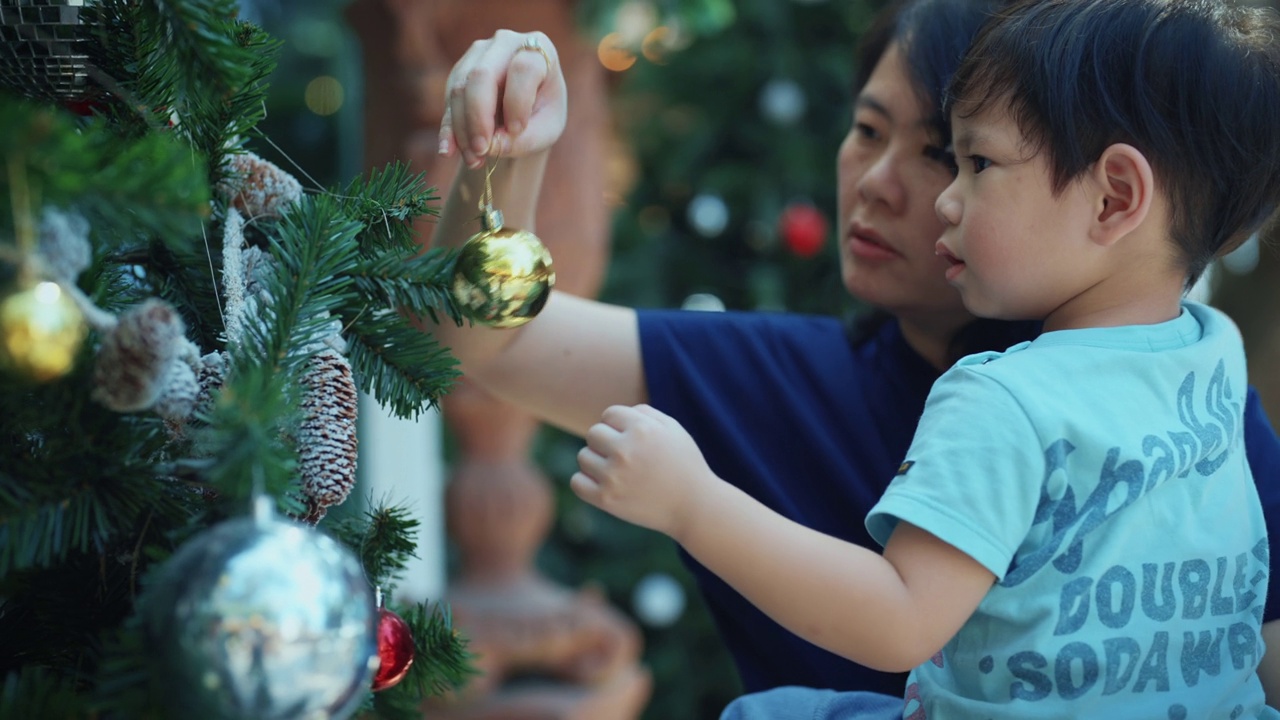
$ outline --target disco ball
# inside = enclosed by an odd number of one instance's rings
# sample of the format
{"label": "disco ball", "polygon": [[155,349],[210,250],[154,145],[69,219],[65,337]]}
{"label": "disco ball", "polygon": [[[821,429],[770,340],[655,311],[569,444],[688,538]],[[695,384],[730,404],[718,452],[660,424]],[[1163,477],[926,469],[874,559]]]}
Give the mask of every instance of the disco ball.
{"label": "disco ball", "polygon": [[88,77],[89,58],[86,51],[87,37],[80,15],[86,4],[93,4],[95,0],[0,0],[0,88],[31,98],[60,101],[84,99],[94,91]]}

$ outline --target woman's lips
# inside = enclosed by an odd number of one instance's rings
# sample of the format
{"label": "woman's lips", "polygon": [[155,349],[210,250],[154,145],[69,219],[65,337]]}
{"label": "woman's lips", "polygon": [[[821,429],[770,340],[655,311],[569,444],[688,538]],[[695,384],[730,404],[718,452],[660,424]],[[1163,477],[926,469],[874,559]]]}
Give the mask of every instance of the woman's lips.
{"label": "woman's lips", "polygon": [[848,241],[851,254],[859,259],[873,261],[883,261],[898,257],[898,253],[883,242],[882,238],[875,232],[867,228],[855,226],[849,230]]}

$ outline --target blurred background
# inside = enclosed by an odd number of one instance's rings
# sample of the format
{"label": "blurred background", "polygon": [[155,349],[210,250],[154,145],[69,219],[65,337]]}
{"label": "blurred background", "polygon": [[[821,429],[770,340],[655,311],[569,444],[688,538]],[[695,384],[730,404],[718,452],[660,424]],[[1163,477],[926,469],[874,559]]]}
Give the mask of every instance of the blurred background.
{"label": "blurred background", "polygon": [[[598,296],[630,306],[717,309],[783,309],[839,315],[857,310],[839,283],[834,244],[834,156],[848,125],[853,46],[882,1],[864,0],[554,0],[571,10],[579,40],[605,83],[605,141],[580,151],[603,154],[604,189],[592,202],[603,204],[612,231]],[[543,427],[529,450],[554,489],[554,521],[535,559],[543,573],[568,588],[594,585],[641,630],[654,688],[643,717],[652,720],[691,720],[712,717],[738,692],[737,680],[669,540],[626,525],[575,500],[564,483],[576,467],[577,440]],[[309,187],[334,185],[389,158],[368,158],[381,120],[394,128],[424,110],[407,93],[402,104],[382,98],[372,116],[366,98],[370,75],[398,70],[369,68],[355,25],[377,4],[414,18],[406,6],[431,0],[350,3],[346,0],[242,0],[242,12],[284,42],[262,130],[277,147],[257,146],[259,153],[295,174]],[[1273,418],[1280,415],[1280,242],[1272,231],[1250,241],[1216,266],[1196,292],[1236,318],[1245,335],[1252,379]],[[440,463],[447,468],[458,452],[444,425],[423,425],[421,432],[443,435]],[[508,0],[514,16],[528,26],[534,0]],[[440,565],[446,574],[457,565],[445,542]],[[564,222],[574,222],[576,208],[562,208]],[[599,208],[582,205],[583,219]],[[427,76],[427,93],[440,83]]]}

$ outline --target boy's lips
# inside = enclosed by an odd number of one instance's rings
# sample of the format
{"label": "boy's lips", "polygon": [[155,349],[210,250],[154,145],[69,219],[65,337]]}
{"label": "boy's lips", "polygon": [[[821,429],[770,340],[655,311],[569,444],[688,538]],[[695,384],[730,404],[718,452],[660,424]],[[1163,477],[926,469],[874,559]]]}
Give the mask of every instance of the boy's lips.
{"label": "boy's lips", "polygon": [[947,266],[945,273],[945,277],[947,281],[952,281],[962,273],[966,266],[964,261],[959,258],[946,247],[941,240],[935,245],[935,253],[946,262]]}

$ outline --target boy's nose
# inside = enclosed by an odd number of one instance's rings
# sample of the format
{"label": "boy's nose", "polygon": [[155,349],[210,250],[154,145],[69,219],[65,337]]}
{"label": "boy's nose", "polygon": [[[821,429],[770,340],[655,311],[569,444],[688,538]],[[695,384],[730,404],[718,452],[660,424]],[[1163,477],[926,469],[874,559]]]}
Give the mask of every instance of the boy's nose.
{"label": "boy's nose", "polygon": [[935,211],[940,220],[948,226],[958,225],[961,219],[962,205],[955,191],[955,183],[952,183],[940,194],[935,203]]}

